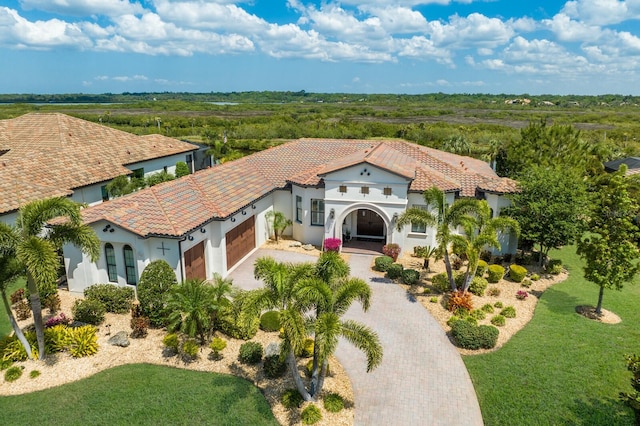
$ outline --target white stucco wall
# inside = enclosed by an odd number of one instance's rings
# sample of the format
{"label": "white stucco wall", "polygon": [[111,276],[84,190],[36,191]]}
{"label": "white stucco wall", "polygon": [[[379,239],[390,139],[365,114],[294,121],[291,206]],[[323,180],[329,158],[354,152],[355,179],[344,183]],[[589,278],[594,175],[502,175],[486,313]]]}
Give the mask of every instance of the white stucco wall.
{"label": "white stucco wall", "polygon": [[175,175],[175,166],[178,161],[186,162],[187,155],[193,154],[193,152],[187,152],[185,153],[177,154],[168,156],[125,165],[125,167],[132,171],[140,168],[144,168],[144,176],[147,177],[150,175],[163,171],[165,166],[167,168],[167,172]]}

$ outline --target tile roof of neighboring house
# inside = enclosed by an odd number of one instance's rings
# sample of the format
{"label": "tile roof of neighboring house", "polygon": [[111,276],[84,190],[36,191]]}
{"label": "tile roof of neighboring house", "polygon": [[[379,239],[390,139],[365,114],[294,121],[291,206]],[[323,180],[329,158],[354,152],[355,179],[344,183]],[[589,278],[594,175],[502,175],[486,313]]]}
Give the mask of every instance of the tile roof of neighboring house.
{"label": "tile roof of neighboring house", "polygon": [[29,113],[13,119],[0,120],[0,199],[0,214],[18,209],[22,205],[31,201],[53,196],[70,195],[75,189],[92,184],[110,180],[120,175],[131,173],[125,165],[195,150],[197,146],[160,135],[139,136],[59,113]]}
{"label": "tile roof of neighboring house", "polygon": [[613,172],[618,171],[623,164],[627,166],[626,176],[634,175],[640,173],[640,157],[628,157],[626,158],[619,159],[603,163],[606,171],[610,173]]}
{"label": "tile roof of neighboring house", "polygon": [[181,237],[212,220],[222,220],[245,208],[276,189],[285,188],[291,183],[314,186],[322,183],[321,174],[366,162],[412,179],[410,191],[421,192],[435,185],[443,191],[459,191],[462,196],[476,196],[476,189],[499,193],[509,193],[517,190],[515,181],[497,176],[485,162],[444,152],[397,140],[381,141],[314,139],[300,139],[229,162],[104,203],[82,210],[86,223],[106,220],[144,237],[157,235]]}

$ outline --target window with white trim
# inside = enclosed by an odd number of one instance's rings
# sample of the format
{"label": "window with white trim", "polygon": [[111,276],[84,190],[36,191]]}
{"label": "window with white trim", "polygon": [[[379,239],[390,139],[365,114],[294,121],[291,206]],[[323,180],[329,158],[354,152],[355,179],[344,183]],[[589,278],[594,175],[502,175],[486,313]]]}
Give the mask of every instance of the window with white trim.
{"label": "window with white trim", "polygon": [[325,207],[324,200],[320,199],[311,199],[311,225],[316,225],[320,226],[324,225],[324,221]]}

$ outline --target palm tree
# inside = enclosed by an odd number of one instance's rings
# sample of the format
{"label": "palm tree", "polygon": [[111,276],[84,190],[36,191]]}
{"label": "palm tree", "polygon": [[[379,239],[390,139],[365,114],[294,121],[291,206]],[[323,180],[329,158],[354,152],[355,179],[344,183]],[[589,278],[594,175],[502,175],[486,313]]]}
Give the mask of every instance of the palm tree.
{"label": "palm tree", "polygon": [[[77,246],[95,262],[98,258],[100,243],[92,228],[82,223],[80,211],[81,205],[63,197],[58,197],[34,201],[20,208],[14,227],[0,223],[0,243],[5,249],[15,254],[16,258],[25,268],[28,288],[38,344],[39,359],[43,359],[45,355],[44,328],[39,290],[48,286],[54,286],[58,276],[59,261],[57,252],[66,242]],[[51,220],[60,217],[65,219],[49,225]]]}
{"label": "palm tree", "polygon": [[501,247],[498,237],[498,232],[503,232],[512,231],[519,235],[520,229],[518,222],[511,218],[507,217],[501,217],[491,218],[491,210],[485,199],[478,202],[478,209],[473,216],[462,216],[460,224],[464,231],[464,235],[453,235],[452,240],[454,252],[466,255],[468,262],[462,291],[466,292],[475,276],[481,252],[484,248],[490,247],[500,249]]}
{"label": "palm tree", "polygon": [[[201,345],[205,344],[207,338],[210,334],[212,324],[212,320],[218,308],[216,304],[216,288],[208,283],[204,280],[196,279],[185,280],[182,284],[174,285],[170,290],[167,300],[168,320],[168,327],[172,330],[178,330],[190,337],[198,337]],[[222,285],[217,284],[218,298],[224,298],[226,283]]]}
{"label": "palm tree", "polygon": [[24,347],[28,355],[31,356],[31,347],[24,334],[18,325],[11,308],[7,293],[8,286],[12,283],[24,273],[24,269],[17,260],[14,255],[7,253],[2,253],[3,250],[0,250],[0,292],[5,310],[15,334]]}
{"label": "palm tree", "polygon": [[216,272],[213,277],[213,282],[211,285],[212,306],[211,319],[211,331],[216,326],[218,314],[221,309],[230,307],[232,305],[231,298],[235,293],[233,286],[232,279],[228,278],[224,278]]}
{"label": "palm tree", "polygon": [[[449,247],[453,241],[453,229],[462,224],[466,218],[470,218],[481,209],[479,200],[467,198],[457,199],[451,205],[447,204],[444,192],[435,187],[432,187],[424,192],[423,196],[427,209],[413,207],[408,209],[399,217],[396,225],[398,230],[401,231],[403,227],[412,223],[427,226],[436,226],[436,240],[438,243],[438,251],[443,256],[447,274],[453,292],[457,290],[449,256]],[[435,207],[435,213],[433,212],[432,207]]]}
{"label": "palm tree", "polygon": [[[364,311],[368,310],[372,293],[369,285],[363,280],[349,277],[349,267],[337,252],[325,252],[320,257],[316,265],[316,272],[314,277],[302,281],[297,289],[298,297],[306,302],[303,306],[310,304],[315,307],[315,317],[312,321],[312,328],[315,338],[311,379],[309,389],[298,387],[299,392],[305,400],[315,400],[321,394],[326,373],[329,357],[334,354],[337,347],[339,337],[343,337],[365,353],[367,360],[367,373],[377,367],[382,361],[383,351],[377,334],[367,326],[352,320],[345,320],[341,318],[356,299],[360,302]],[[296,368],[293,375],[299,376]]]}
{"label": "palm tree", "polygon": [[279,239],[279,238],[286,228],[292,224],[292,220],[286,218],[282,212],[278,212],[271,210],[266,213],[265,216],[271,227],[274,233],[276,243]]}

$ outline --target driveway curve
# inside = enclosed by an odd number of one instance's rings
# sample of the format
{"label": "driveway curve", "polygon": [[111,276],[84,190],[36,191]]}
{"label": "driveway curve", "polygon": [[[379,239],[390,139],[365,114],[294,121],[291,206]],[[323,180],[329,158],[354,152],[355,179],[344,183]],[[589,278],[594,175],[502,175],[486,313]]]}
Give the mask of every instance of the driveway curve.
{"label": "driveway curve", "polygon": [[[346,341],[341,341],[335,354],[351,379],[355,398],[355,425],[441,425],[445,426],[470,425],[482,425],[483,421],[473,385],[461,357],[435,319],[418,302],[414,300],[399,286],[375,274],[371,269],[373,255],[350,254],[351,276],[360,278],[368,282],[374,292],[369,312],[364,313],[357,302],[344,316],[368,325],[378,333],[384,352],[383,360],[380,366],[370,373],[366,373],[366,359],[363,353]],[[315,261],[315,257],[293,252],[259,249],[230,274],[236,286],[246,289],[259,288],[262,284],[253,278],[253,263],[258,257],[269,256],[279,261],[294,262]]]}

